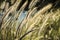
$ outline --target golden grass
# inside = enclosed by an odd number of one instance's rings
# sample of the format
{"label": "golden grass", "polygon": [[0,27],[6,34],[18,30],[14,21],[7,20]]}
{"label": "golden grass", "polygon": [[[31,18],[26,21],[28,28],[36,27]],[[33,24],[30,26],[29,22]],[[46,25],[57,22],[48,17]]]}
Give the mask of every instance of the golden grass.
{"label": "golden grass", "polygon": [[[60,14],[59,14],[60,13],[57,9],[56,13],[52,12],[51,13],[45,13],[46,14],[40,15],[39,16],[35,18],[35,20],[32,20],[36,16],[34,15],[34,17],[30,18],[28,20],[26,19],[27,20],[26,23],[23,23],[23,25],[21,24],[22,25],[18,24],[19,23],[18,20],[16,20],[14,21],[14,20],[11,20],[11,17],[9,19],[7,19],[7,21],[4,24],[2,24],[1,28],[3,28],[1,29],[2,31],[0,31],[2,36],[1,37],[3,38],[3,40],[8,40],[11,39],[11,40],[17,40],[23,38],[23,40],[29,40],[29,39],[32,39],[32,40],[39,40],[41,38],[45,37],[43,35],[49,26],[50,27],[51,25],[54,24],[54,21],[58,22],[58,20],[60,19],[59,17],[60,17]],[[24,37],[21,36],[26,35]],[[20,28],[18,28],[19,26],[20,25]],[[9,39],[6,39],[8,37]],[[37,29],[36,31],[35,29]],[[34,31],[32,31],[33,29]],[[31,33],[29,31],[31,31]],[[9,34],[10,32],[11,34]],[[26,33],[28,33],[27,35]],[[33,34],[34,36],[32,36]],[[11,36],[10,38],[9,36]],[[16,37],[15,39],[14,37]],[[18,31],[17,28],[18,28]],[[22,22],[24,22],[22,21]],[[8,34],[7,33],[8,32]],[[36,34],[36,33],[38,33]],[[42,34],[42,33],[44,33]],[[12,36],[12,35],[14,35]],[[5,36],[3,37],[3,36]],[[8,29],[7,28],[8,28]],[[28,32],[29,32],[29,33]],[[8,35],[8,36],[7,36]],[[37,35],[37,36],[36,35]],[[31,37],[32,36],[32,37]],[[12,37],[12,38],[11,38]]]}
{"label": "golden grass", "polygon": [[[18,11],[10,16],[8,15],[11,13],[15,12],[18,6],[21,1],[22,0],[18,1],[20,0],[17,0],[15,4],[8,9],[2,17],[2,23],[0,27],[1,27],[0,30],[0,40],[50,40],[48,39],[53,40],[58,40],[56,39],[60,40],[59,38],[60,36],[60,9],[57,9],[54,13],[53,11],[47,12],[52,6],[52,4],[49,4],[42,8],[41,10],[37,11],[37,7],[34,7],[35,3],[36,4],[37,0],[32,0],[32,1],[29,6],[30,9],[27,11],[25,18],[20,22],[17,20],[19,20],[18,17],[21,16],[21,15],[25,8],[28,3],[28,1],[25,2],[19,10],[20,11]],[[34,5],[31,6],[32,3]],[[30,7],[31,7],[32,8],[30,8]],[[33,15],[33,16],[32,17],[32,15]],[[33,2],[34,2],[34,3],[33,3]]]}

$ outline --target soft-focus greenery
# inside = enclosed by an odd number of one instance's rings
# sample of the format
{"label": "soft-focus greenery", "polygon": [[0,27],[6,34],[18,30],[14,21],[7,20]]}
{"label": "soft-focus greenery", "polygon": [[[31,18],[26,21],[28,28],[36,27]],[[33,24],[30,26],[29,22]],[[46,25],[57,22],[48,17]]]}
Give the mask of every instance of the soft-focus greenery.
{"label": "soft-focus greenery", "polygon": [[[50,12],[48,11],[52,6],[52,4],[49,4],[42,8],[41,10],[37,11],[37,7],[31,6],[30,4],[31,7],[27,12],[25,17],[20,23],[19,19],[19,15],[20,17],[25,8],[28,2],[27,0],[17,12],[16,10],[18,6],[21,1],[21,0],[18,2],[18,0],[16,2],[16,3],[9,8],[8,8],[4,11],[1,10],[3,13],[2,17],[0,19],[1,19],[0,26],[0,40],[60,40],[60,9],[54,10],[56,11],[51,10]],[[32,3],[32,2],[31,1],[31,3]],[[32,8],[32,9],[31,10],[31,8]],[[2,13],[1,12],[1,14],[2,14]]]}

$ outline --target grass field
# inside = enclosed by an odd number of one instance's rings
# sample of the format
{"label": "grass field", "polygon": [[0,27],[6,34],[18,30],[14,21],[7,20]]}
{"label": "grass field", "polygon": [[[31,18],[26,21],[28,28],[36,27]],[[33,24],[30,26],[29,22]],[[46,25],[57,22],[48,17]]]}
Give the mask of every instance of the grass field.
{"label": "grass field", "polygon": [[[16,1],[16,4],[7,9],[5,10],[7,11],[4,11],[0,18],[1,22],[0,20],[0,40],[60,40],[60,8],[53,11],[53,9],[50,10],[50,12],[48,11],[52,6],[52,4],[49,4],[44,7],[41,9],[37,11],[37,7],[35,7],[32,5],[33,6],[30,5],[32,8],[27,11],[26,12],[24,17],[23,12],[26,10],[24,10],[28,2],[27,0],[18,11],[16,11],[17,7],[20,2],[19,0],[17,3]],[[21,17],[22,14],[23,20]],[[1,14],[1,13],[0,12],[0,14]]]}

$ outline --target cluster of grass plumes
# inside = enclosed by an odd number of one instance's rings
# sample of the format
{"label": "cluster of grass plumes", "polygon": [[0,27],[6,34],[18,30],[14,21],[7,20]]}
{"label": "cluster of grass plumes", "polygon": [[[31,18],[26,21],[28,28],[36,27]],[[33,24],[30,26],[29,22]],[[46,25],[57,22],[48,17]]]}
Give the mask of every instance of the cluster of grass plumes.
{"label": "cluster of grass plumes", "polygon": [[[53,40],[60,40],[59,36],[60,38],[60,9],[56,9],[58,10],[54,12],[50,11],[49,13],[47,12],[43,14],[42,13],[44,12],[40,13],[41,10],[39,11],[32,17],[30,13],[27,17],[28,18],[24,18],[22,22],[19,22],[17,19],[16,21],[14,17],[16,16],[12,17],[11,15],[8,19],[4,19],[4,20],[1,26],[0,33],[0,40],[50,40],[48,39]],[[29,15],[30,15],[30,16],[29,17]]]}
{"label": "cluster of grass plumes", "polygon": [[[17,0],[15,4],[8,8],[8,6],[7,6],[7,9],[4,11],[4,14],[2,15],[1,22],[0,22],[0,40],[60,40],[60,25],[59,24],[60,24],[60,9],[58,9],[57,10],[53,12],[52,10],[50,12],[47,12],[52,7],[52,4],[49,4],[42,8],[41,10],[37,11],[37,7],[34,6],[36,1],[37,2],[37,0],[34,1],[34,0],[32,0],[31,4],[30,4],[29,8],[30,8],[27,12],[25,18],[21,22],[19,21],[19,16],[21,16],[22,13],[24,10],[26,6],[28,4],[28,1],[26,1],[17,12],[16,10],[18,6],[21,3],[21,0]],[[34,2],[33,5],[31,6],[32,2]],[[30,6],[31,6],[31,7]]]}

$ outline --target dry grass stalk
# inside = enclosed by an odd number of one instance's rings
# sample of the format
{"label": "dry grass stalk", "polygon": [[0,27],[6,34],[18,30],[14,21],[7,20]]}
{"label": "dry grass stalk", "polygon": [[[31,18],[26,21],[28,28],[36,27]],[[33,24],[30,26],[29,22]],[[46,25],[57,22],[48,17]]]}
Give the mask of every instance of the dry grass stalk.
{"label": "dry grass stalk", "polygon": [[37,8],[38,7],[36,7],[32,9],[28,15],[27,19],[32,15],[30,14],[34,14],[36,12]]}
{"label": "dry grass stalk", "polygon": [[29,1],[26,1],[19,10],[18,13],[15,14],[15,19],[17,19],[21,14],[24,10],[28,2]]}
{"label": "dry grass stalk", "polygon": [[49,4],[37,12],[33,18],[34,19],[38,16],[44,13],[52,7],[52,4]]}
{"label": "dry grass stalk", "polygon": [[32,0],[30,4],[29,5],[29,9],[32,9],[36,4],[39,0]]}
{"label": "dry grass stalk", "polygon": [[8,9],[5,13],[2,18],[5,19],[7,18],[9,14],[16,10],[19,5],[21,1],[22,0],[18,1],[20,0],[17,0],[15,4]]}
{"label": "dry grass stalk", "polygon": [[8,26],[11,20],[11,16],[6,22],[2,24],[1,29],[5,29],[7,26],[7,24]]}
{"label": "dry grass stalk", "polygon": [[[45,28],[47,28],[46,25],[48,24],[47,22],[52,15],[52,14],[48,14],[48,15],[46,15],[45,20],[43,21],[42,25],[39,31],[39,35],[41,35],[41,32],[43,32]],[[47,17],[48,16],[48,17]]]}

